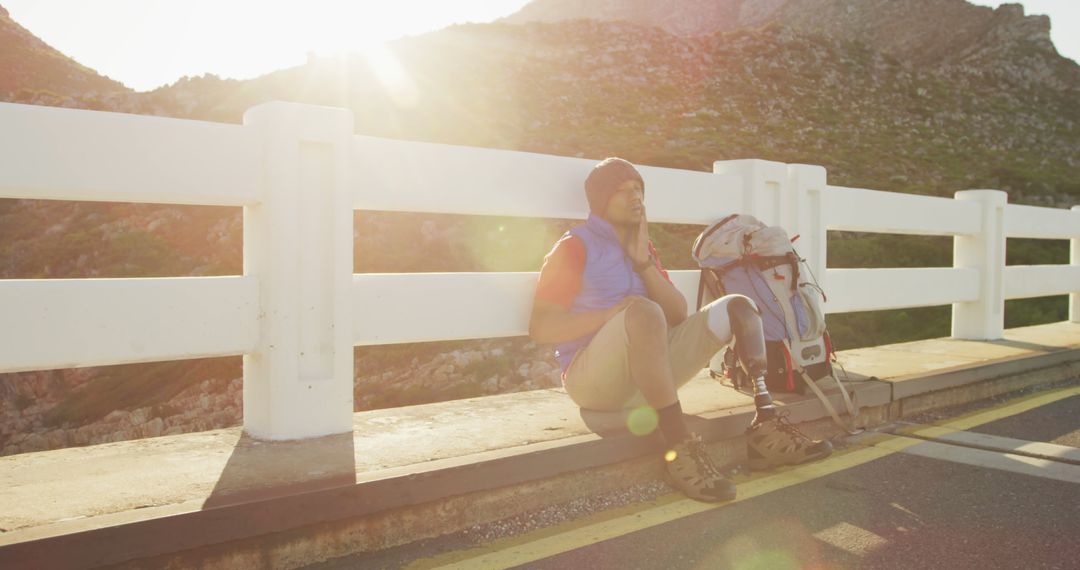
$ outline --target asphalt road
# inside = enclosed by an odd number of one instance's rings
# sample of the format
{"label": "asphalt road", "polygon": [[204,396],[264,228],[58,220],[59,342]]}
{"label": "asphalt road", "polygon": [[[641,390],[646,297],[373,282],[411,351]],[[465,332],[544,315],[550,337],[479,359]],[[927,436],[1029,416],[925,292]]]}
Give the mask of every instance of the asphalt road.
{"label": "asphalt road", "polygon": [[[1064,447],[1034,447],[1023,442],[1042,442],[1080,448],[1080,396],[1072,396],[1034,409],[959,431],[959,439],[975,437],[981,449],[902,436],[886,438],[880,456],[845,467],[842,459],[868,447],[858,442],[821,463],[822,474],[812,473],[755,493],[756,483],[738,486],[749,497],[714,509],[670,496],[629,508],[628,525],[570,523],[486,546],[462,537],[449,537],[384,553],[336,560],[319,568],[438,567],[449,562],[461,567],[514,567],[536,569],[596,568],[749,569],[828,568],[980,568],[1080,568],[1080,455]],[[932,418],[939,425],[950,421],[939,416]],[[1021,454],[995,451],[1020,448]]]}
{"label": "asphalt road", "polygon": [[[950,461],[897,453],[869,463],[721,509],[710,511],[522,566],[526,568],[867,568],[1023,568],[1080,568],[1080,484]],[[1059,425],[1055,438],[1080,435],[1080,396],[1066,403],[1026,414],[1040,426]],[[1018,419],[999,435],[1022,439],[1035,428]],[[999,431],[992,424],[983,431]]]}

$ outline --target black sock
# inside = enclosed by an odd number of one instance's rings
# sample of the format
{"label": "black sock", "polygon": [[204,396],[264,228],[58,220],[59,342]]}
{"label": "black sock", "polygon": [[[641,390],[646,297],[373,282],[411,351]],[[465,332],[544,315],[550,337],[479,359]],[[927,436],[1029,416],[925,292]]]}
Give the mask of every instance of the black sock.
{"label": "black sock", "polygon": [[664,408],[657,410],[659,427],[668,444],[674,445],[688,438],[690,434],[683,417],[682,412],[681,403],[677,400],[675,403]]}

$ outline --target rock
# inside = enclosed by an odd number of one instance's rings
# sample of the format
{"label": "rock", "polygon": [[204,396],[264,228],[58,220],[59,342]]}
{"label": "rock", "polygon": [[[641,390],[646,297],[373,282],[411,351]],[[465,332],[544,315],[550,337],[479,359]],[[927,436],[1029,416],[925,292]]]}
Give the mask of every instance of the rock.
{"label": "rock", "polygon": [[68,430],[53,430],[44,434],[47,449],[57,449],[65,447],[68,441]]}
{"label": "rock", "polygon": [[139,408],[133,411],[128,415],[127,422],[129,426],[139,426],[146,423],[150,418],[150,408],[145,407],[143,408]]}
{"label": "rock", "polygon": [[46,450],[48,444],[46,439],[41,434],[32,434],[23,441],[20,445],[21,452],[28,452]]}
{"label": "rock", "polygon": [[102,421],[105,422],[124,422],[128,420],[131,414],[128,410],[115,410],[109,413]]}
{"label": "rock", "polygon": [[163,434],[164,428],[164,420],[159,417],[151,420],[144,425],[141,430],[144,437],[157,437]]}

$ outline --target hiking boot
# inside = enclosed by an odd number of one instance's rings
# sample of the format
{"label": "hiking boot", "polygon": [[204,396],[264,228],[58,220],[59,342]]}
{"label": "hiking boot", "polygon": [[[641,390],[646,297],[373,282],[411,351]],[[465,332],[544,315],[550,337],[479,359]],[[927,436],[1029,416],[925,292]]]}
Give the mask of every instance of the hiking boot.
{"label": "hiking boot", "polygon": [[668,451],[665,457],[667,470],[676,487],[692,499],[708,502],[718,502],[734,499],[736,495],[735,486],[724,477],[707,452],[703,441],[698,435],[692,435]]}
{"label": "hiking boot", "polygon": [[814,440],[805,435],[789,422],[785,412],[771,419],[754,423],[747,431],[748,440],[747,444],[749,467],[753,470],[761,470],[779,466],[799,464],[827,457],[832,451],[832,444],[828,441]]}

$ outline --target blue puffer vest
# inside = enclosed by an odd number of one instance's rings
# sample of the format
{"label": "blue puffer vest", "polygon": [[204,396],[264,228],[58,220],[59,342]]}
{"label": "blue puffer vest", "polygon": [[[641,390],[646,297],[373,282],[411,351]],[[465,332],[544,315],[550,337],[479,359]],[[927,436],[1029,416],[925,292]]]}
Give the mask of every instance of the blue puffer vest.
{"label": "blue puffer vest", "polygon": [[[574,227],[568,233],[582,240],[586,251],[586,258],[581,287],[570,308],[570,312],[574,314],[610,308],[629,295],[646,296],[647,292],[643,281],[633,269],[632,262],[625,254],[612,225],[596,215],[590,214],[585,224]],[[588,344],[596,332],[556,345],[555,355],[563,372],[567,370],[576,352]]]}

